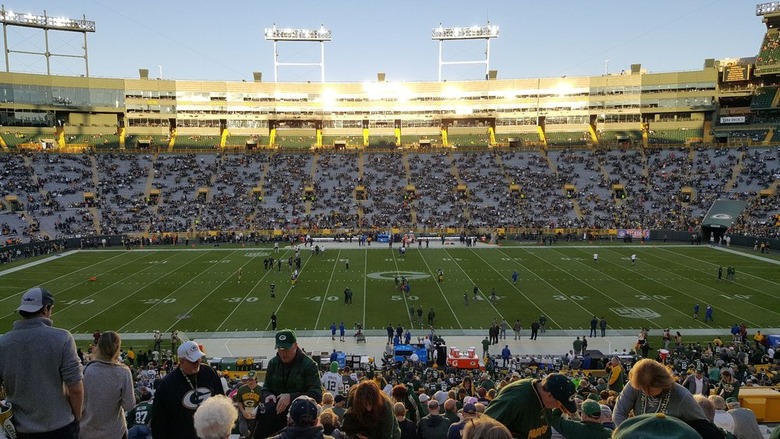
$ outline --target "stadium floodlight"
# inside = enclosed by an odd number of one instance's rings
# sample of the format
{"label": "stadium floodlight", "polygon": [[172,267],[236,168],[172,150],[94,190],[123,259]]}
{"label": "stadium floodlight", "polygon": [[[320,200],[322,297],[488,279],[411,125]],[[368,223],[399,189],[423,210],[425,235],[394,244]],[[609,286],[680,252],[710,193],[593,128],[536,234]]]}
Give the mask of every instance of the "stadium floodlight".
{"label": "stadium floodlight", "polygon": [[[278,68],[280,65],[291,66],[319,66],[321,73],[321,82],[325,83],[324,74],[324,61],[325,57],[324,48],[324,43],[332,40],[332,31],[322,26],[318,29],[307,29],[277,28],[275,23],[272,28],[266,28],[264,31],[265,40],[273,41],[274,55],[274,82],[278,82]],[[321,57],[319,63],[291,63],[279,62],[278,45],[279,42],[319,42],[321,47]]]}
{"label": "stadium floodlight", "polygon": [[75,31],[84,32],[95,32],[95,22],[84,19],[80,20],[63,17],[48,17],[44,11],[44,15],[22,14],[16,13],[12,11],[0,10],[0,22],[13,25],[53,30]]}
{"label": "stadium floodlight", "polygon": [[438,28],[434,28],[432,32],[432,39],[437,40],[453,40],[476,39],[482,39],[497,38],[499,35],[499,27],[494,25],[463,27],[451,27],[445,28],[440,25]]}
{"label": "stadium floodlight", "polygon": [[[499,27],[489,23],[484,26],[458,27],[443,27],[441,24],[432,30],[432,40],[439,40],[439,56],[438,79],[442,81],[442,65],[469,64],[485,64],[485,78],[487,79],[489,75],[490,39],[499,37]],[[485,59],[473,61],[443,61],[442,57],[443,41],[466,40],[473,40],[475,39],[482,39],[486,40],[486,44]]]}
{"label": "stadium floodlight", "polygon": [[284,41],[313,41],[317,42],[332,41],[332,31],[321,26],[319,29],[307,29],[277,28],[275,24],[272,28],[265,28],[265,40]]}
{"label": "stadium floodlight", "polygon": [[772,13],[776,13],[780,12],[780,2],[767,2],[769,3],[764,3],[756,5],[756,16],[760,16]]}
{"label": "stadium floodlight", "polygon": [[[22,14],[6,10],[3,5],[0,9],[0,22],[3,26],[3,37],[5,52],[6,71],[10,72],[9,53],[18,53],[32,55],[40,55],[46,57],[47,74],[51,74],[50,57],[68,57],[83,58],[85,62],[85,76],[89,77],[87,42],[87,33],[96,31],[95,21],[83,19],[72,19],[65,17],[49,17],[44,10],[43,15],[36,15],[29,13]],[[41,52],[16,50],[9,49],[7,31],[7,26],[15,26],[42,29],[44,34],[45,50]],[[48,31],[55,31],[78,32],[83,34],[84,41],[83,46],[83,55],[61,54],[50,52]]]}

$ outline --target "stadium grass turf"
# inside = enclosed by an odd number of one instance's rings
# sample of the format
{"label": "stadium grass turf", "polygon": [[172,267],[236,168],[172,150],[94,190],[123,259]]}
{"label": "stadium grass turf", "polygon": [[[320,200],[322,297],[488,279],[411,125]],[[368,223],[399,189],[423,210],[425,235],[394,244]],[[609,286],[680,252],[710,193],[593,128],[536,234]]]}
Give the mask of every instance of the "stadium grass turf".
{"label": "stadium grass turf", "polygon": [[[427,328],[427,313],[432,307],[436,313],[434,326],[440,329],[463,330],[486,328],[494,319],[506,318],[510,324],[519,319],[525,329],[542,314],[548,316],[548,329],[586,329],[592,316],[605,316],[611,329],[649,328],[658,335],[663,328],[725,330],[735,322],[744,322],[751,328],[779,327],[780,313],[775,301],[780,291],[780,271],[776,257],[753,259],[755,253],[685,245],[512,246],[467,248],[459,245],[422,249],[412,246],[402,258],[397,248],[375,243],[371,248],[331,249],[317,256],[307,248],[301,248],[302,268],[293,288],[286,259],[294,254],[290,248],[275,253],[268,247],[190,249],[175,247],[125,251],[116,249],[80,251],[0,276],[0,327],[9,328],[18,317],[15,312],[21,293],[38,284],[51,290],[57,298],[55,312],[56,324],[77,334],[112,329],[123,333],[178,330],[188,332],[270,331],[270,312],[278,314],[279,326],[305,330],[327,330],[331,323],[343,321],[349,330],[358,321],[367,329],[382,329],[389,323],[419,328],[416,317],[410,320],[409,306],[423,307],[423,327]],[[411,290],[408,296],[395,289],[394,275],[409,277]],[[283,258],[282,269],[263,269],[263,258]],[[704,322],[704,309],[708,303],[714,307],[714,322]],[[725,267],[736,267],[736,281],[725,280]],[[353,290],[353,305],[344,304],[344,288]],[[702,305],[698,321],[691,318],[693,304]],[[717,266],[724,266],[724,279],[717,280]],[[436,282],[437,270],[444,270],[444,282]],[[270,283],[276,284],[276,298],[270,298]],[[513,269],[520,274],[516,285],[511,282]],[[495,288],[497,300],[492,304],[490,291]],[[637,254],[637,264],[631,265],[630,254]],[[475,285],[481,289],[475,301],[473,291]],[[599,263],[592,260],[597,251]]]}

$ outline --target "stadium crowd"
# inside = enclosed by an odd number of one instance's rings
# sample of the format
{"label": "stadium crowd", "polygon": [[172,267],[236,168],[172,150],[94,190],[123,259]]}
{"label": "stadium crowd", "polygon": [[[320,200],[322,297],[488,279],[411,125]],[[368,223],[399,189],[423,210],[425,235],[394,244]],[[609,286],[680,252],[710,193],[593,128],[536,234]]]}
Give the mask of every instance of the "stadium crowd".
{"label": "stadium crowd", "polygon": [[[436,228],[475,228],[518,227],[542,229],[559,228],[629,228],[687,230],[697,227],[713,202],[720,198],[748,201],[747,208],[732,228],[733,233],[773,239],[779,235],[774,214],[780,210],[780,196],[774,187],[780,173],[780,148],[698,148],[688,149],[617,149],[530,151],[497,150],[488,152],[442,153],[325,153],[225,154],[3,154],[0,158],[4,171],[0,179],[2,237],[6,244],[76,236],[150,233],[305,229]],[[355,198],[357,187],[365,188],[365,200]],[[615,185],[622,185],[624,193],[614,192]]]}
{"label": "stadium crowd", "polygon": [[[55,296],[38,286],[24,293],[18,311],[22,318],[0,341],[0,378],[5,386],[1,414],[15,424],[18,437],[90,438],[95,437],[224,439],[233,432],[243,437],[491,438],[562,437],[638,438],[636,430],[649,434],[662,434],[645,413],[664,413],[670,437],[753,439],[763,437],[754,413],[739,406],[739,389],[751,386],[777,386],[780,382],[780,352],[769,346],[769,339],[758,331],[749,339],[747,327],[735,324],[729,342],[716,338],[710,343],[683,343],[679,331],[675,337],[665,329],[661,344],[651,349],[646,330],[639,333],[636,350],[615,353],[612,357],[592,359],[578,336],[573,349],[552,360],[512,356],[506,348],[500,355],[485,355],[483,368],[460,369],[436,357],[445,341],[432,332],[418,347],[431,354],[426,361],[414,353],[399,360],[390,341],[383,359],[353,368],[340,362],[336,351],[319,366],[298,344],[295,332],[285,329],[275,332],[275,353],[262,372],[252,367],[239,379],[230,379],[205,363],[205,354],[195,342],[180,340],[174,330],[169,347],[159,331],[154,332],[154,347],[137,351],[123,345],[119,333],[94,331],[92,342],[79,348],[68,331],[51,327]],[[51,348],[36,352],[34,342],[21,349],[18,344],[30,337],[46,336]],[[38,404],[40,394],[56,395],[46,404]],[[28,360],[35,358],[36,373],[30,373]]]}

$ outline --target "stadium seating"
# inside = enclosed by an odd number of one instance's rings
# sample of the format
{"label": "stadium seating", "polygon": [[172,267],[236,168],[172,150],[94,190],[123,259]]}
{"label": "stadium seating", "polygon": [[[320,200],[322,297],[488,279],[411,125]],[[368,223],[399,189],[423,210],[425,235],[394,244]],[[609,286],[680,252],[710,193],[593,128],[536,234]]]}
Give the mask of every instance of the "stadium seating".
{"label": "stadium seating", "polygon": [[757,57],[756,60],[756,66],[759,68],[765,66],[772,66],[780,63],[780,33],[775,29],[769,29],[766,33]]}
{"label": "stadium seating", "polygon": [[220,140],[220,136],[194,135],[177,135],[174,144],[174,150],[186,150],[190,149],[201,150],[216,150],[219,148]]}
{"label": "stadium seating", "polygon": [[769,86],[765,87],[759,87],[756,91],[752,98],[750,106],[752,110],[756,110],[767,109],[771,108],[775,98],[778,90],[778,86]]}
{"label": "stadium seating", "polygon": [[[620,149],[616,148],[514,149],[462,152],[362,152],[358,151],[278,152],[262,150],[252,154],[108,153],[86,154],[37,153],[26,157],[11,153],[0,155],[7,177],[0,180],[1,196],[14,195],[20,199],[25,219],[16,226],[34,225],[46,236],[204,231],[280,230],[291,227],[309,230],[359,228],[409,228],[423,230],[466,227],[595,228],[636,227],[686,229],[696,224],[717,198],[744,199],[756,210],[747,212],[743,223],[755,230],[767,214],[763,204],[754,204],[760,191],[771,187],[780,174],[780,147],[709,147],[702,145],[696,147]],[[616,200],[611,188],[616,184],[622,185],[628,196]],[[355,200],[355,187],[365,187],[367,200]],[[691,188],[692,200],[681,200],[681,189]],[[574,185],[571,193],[564,192],[564,185]],[[775,233],[776,227],[769,225],[767,233]],[[33,239],[37,231],[24,239]]]}

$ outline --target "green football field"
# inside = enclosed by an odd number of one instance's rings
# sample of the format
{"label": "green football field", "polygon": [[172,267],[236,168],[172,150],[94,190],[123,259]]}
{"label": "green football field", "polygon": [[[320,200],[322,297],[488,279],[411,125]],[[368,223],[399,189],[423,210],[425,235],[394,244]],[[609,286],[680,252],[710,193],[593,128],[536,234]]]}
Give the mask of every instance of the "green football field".
{"label": "green football field", "polygon": [[[649,328],[727,328],[740,321],[752,328],[780,328],[780,261],[774,255],[766,256],[753,252],[684,245],[516,246],[466,248],[459,245],[409,249],[404,257],[382,244],[369,247],[343,249],[331,248],[318,256],[302,246],[300,275],[293,288],[286,260],[294,251],[283,248],[276,253],[265,247],[194,249],[175,248],[78,251],[0,268],[0,327],[4,332],[18,316],[15,311],[24,290],[40,284],[54,293],[57,300],[54,317],[57,326],[79,333],[92,333],[95,329],[137,333],[153,331],[222,332],[269,330],[272,310],[278,315],[279,326],[305,330],[327,330],[332,322],[344,322],[349,332],[357,321],[369,329],[383,329],[388,323],[410,327],[409,306],[423,307],[423,324],[431,307],[435,310],[435,328],[455,331],[485,328],[495,319],[505,318],[511,323],[519,319],[525,329],[542,314],[548,316],[548,329],[587,328],[593,315],[606,317],[610,329]],[[411,290],[408,296],[395,289],[395,274],[409,278]],[[282,269],[263,269],[264,258],[284,258]],[[714,307],[714,322],[703,322],[706,304]],[[735,281],[725,280],[725,268],[736,267]],[[353,304],[344,304],[344,288],[353,290]],[[694,303],[701,303],[700,320],[691,319]],[[724,279],[717,280],[718,265],[724,267]],[[276,298],[270,297],[270,283],[276,285]],[[510,276],[515,269],[520,277],[515,285]],[[442,269],[445,281],[438,283],[436,273]],[[475,284],[481,290],[476,300],[472,294]],[[490,290],[496,290],[496,301],[490,301]],[[632,265],[630,255],[636,254],[637,264]],[[593,261],[593,253],[599,253],[598,264]],[[415,315],[412,327],[418,328]]]}

